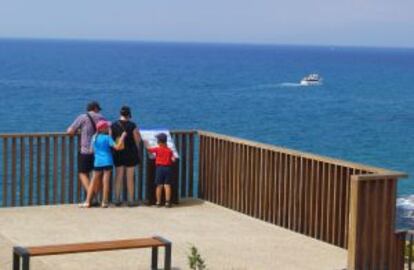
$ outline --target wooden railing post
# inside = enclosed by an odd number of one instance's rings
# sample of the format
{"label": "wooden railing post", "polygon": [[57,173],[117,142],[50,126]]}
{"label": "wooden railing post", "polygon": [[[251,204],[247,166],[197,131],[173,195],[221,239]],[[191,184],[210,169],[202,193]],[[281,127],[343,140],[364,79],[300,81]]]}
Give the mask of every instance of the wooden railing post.
{"label": "wooden railing post", "polygon": [[[395,262],[394,260],[395,269],[401,270],[405,269],[405,253],[406,239],[408,232],[406,231],[399,231],[395,233],[395,243],[394,241],[395,249]],[[412,257],[412,250],[409,250],[409,251]],[[410,245],[410,249],[412,249],[412,245]],[[408,269],[410,270],[411,268],[409,265]],[[407,262],[410,263],[411,259]]]}
{"label": "wooden railing post", "polygon": [[397,236],[394,231],[397,181],[398,175],[351,175],[349,225],[348,246],[348,270],[376,270],[380,269],[389,270],[400,270],[395,263],[396,251],[396,240]]}

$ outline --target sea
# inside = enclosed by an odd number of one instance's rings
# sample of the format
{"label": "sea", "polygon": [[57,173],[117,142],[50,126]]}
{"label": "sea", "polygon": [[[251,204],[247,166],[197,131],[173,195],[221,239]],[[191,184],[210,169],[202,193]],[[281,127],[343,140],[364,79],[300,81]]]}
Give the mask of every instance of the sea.
{"label": "sea", "polygon": [[[253,45],[107,41],[46,40],[0,39],[0,133],[21,132],[64,131],[77,115],[85,111],[86,103],[92,100],[99,101],[107,118],[116,119],[121,105],[131,105],[134,120],[142,128],[203,129],[304,151],[405,172],[409,174],[408,178],[400,181],[398,188],[398,213],[397,224],[399,228],[414,228],[414,49],[402,48],[374,48],[362,47]],[[299,80],[310,73],[319,73],[323,78],[323,85],[306,87],[300,85]]]}

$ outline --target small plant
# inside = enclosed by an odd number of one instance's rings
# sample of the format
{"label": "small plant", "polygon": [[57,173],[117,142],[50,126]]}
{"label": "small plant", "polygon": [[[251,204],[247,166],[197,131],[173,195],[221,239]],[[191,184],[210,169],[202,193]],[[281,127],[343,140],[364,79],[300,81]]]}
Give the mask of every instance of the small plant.
{"label": "small plant", "polygon": [[197,248],[193,245],[191,245],[190,250],[190,254],[188,254],[188,262],[190,269],[195,270],[206,270],[207,268],[207,267],[204,260],[201,256]]}
{"label": "small plant", "polygon": [[[410,241],[406,241],[405,250],[405,255],[404,253],[406,261],[408,261],[408,260],[410,256]],[[414,248],[412,249],[411,258],[414,258]]]}

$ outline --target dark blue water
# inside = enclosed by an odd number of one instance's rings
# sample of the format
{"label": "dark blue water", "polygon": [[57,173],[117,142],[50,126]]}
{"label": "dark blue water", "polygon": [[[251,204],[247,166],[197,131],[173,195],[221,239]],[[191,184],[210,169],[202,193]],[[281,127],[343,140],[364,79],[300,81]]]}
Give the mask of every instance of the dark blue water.
{"label": "dark blue water", "polygon": [[[100,101],[106,116],[114,120],[121,105],[126,104],[132,106],[134,119],[142,127],[168,127],[172,129],[205,129],[296,149],[406,172],[414,175],[414,49],[341,48],[233,45],[108,42],[0,40],[0,132],[53,131],[64,131],[78,113],[83,111],[86,103],[93,99]],[[400,217],[405,225],[413,224],[407,216],[413,209],[414,183],[410,178],[399,183],[400,208],[406,210]],[[319,72],[324,78],[324,85],[316,87],[301,87],[297,84],[301,78],[311,72]]]}

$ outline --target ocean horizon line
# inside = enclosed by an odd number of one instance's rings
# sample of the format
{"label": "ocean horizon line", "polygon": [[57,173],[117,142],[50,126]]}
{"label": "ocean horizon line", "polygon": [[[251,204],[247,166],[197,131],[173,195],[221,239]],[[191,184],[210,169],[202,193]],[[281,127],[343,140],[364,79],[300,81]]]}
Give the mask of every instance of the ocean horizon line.
{"label": "ocean horizon line", "polygon": [[414,47],[404,46],[392,46],[370,45],[356,45],[328,44],[309,44],[289,43],[243,42],[214,41],[168,40],[162,40],[126,39],[117,39],[95,38],[74,38],[52,37],[6,37],[0,37],[0,41],[20,41],[43,42],[67,42],[90,43],[113,43],[117,44],[128,43],[144,44],[187,45],[198,45],[221,46],[235,46],[258,47],[280,47],[284,48],[288,47],[305,48],[312,48],[341,49],[364,49],[387,50],[414,50]]}

